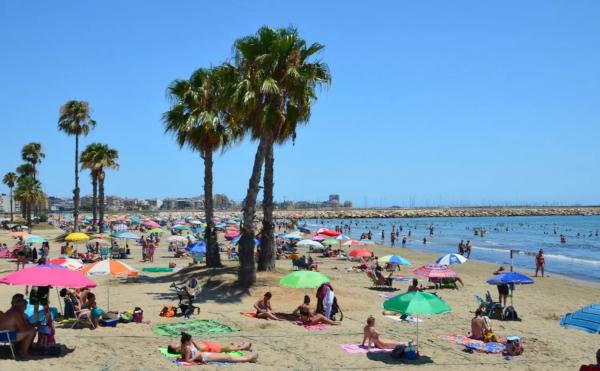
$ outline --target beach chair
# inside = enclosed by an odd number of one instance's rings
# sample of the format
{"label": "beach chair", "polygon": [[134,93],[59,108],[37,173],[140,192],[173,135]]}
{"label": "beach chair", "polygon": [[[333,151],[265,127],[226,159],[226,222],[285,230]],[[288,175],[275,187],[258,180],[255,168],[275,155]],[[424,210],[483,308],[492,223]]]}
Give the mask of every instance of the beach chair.
{"label": "beach chair", "polygon": [[492,319],[500,319],[502,312],[502,307],[500,303],[496,302],[491,299],[491,295],[489,295],[489,290],[485,300],[478,295],[474,296],[480,308],[484,311],[484,315]]}
{"label": "beach chair", "polygon": [[16,332],[7,330],[0,330],[0,343],[8,344],[14,361],[16,358],[14,350],[13,342],[16,342]]}
{"label": "beach chair", "polygon": [[374,272],[370,270],[365,271],[365,272],[367,276],[371,281],[374,285],[370,288],[372,289],[383,290],[395,290],[392,286],[392,282],[388,281],[384,278],[380,280],[376,276]]}
{"label": "beach chair", "polygon": [[92,328],[96,328],[91,318],[92,315],[90,310],[88,309],[83,309],[75,312],[75,320],[72,325],[71,328],[72,329],[79,323],[88,323],[90,324]]}

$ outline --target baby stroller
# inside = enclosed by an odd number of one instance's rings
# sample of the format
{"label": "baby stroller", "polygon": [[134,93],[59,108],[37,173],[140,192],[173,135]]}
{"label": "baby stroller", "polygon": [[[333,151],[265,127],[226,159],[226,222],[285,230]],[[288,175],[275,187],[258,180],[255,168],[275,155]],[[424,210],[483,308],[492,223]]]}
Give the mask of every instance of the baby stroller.
{"label": "baby stroller", "polygon": [[324,315],[332,320],[337,321],[343,321],[343,313],[339,305],[333,289],[330,283],[325,283],[318,287],[316,296],[317,298],[317,305],[316,312]]}
{"label": "baby stroller", "polygon": [[191,290],[186,286],[178,286],[174,281],[170,287],[175,290],[179,300],[177,308],[187,319],[196,311],[198,315],[200,312],[200,307],[195,305],[194,304],[195,294],[195,290]]}

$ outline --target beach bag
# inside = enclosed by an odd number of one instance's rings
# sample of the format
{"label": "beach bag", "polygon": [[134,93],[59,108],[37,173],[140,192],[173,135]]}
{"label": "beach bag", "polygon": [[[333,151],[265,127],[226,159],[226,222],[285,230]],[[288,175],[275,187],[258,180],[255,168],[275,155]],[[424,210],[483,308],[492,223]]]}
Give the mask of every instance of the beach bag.
{"label": "beach bag", "polygon": [[172,306],[164,306],[160,313],[161,318],[162,317],[174,317],[176,314],[176,308]]}
{"label": "beach bag", "polygon": [[143,311],[141,308],[137,307],[136,307],[133,312],[133,321],[137,323],[141,323],[143,320]]}
{"label": "beach bag", "polygon": [[519,320],[519,318],[516,311],[513,306],[509,306],[504,310],[503,320]]}
{"label": "beach bag", "polygon": [[507,342],[506,346],[505,351],[506,354],[512,356],[517,356],[522,354],[524,350],[521,340],[519,337],[507,337]]}
{"label": "beach bag", "polygon": [[486,331],[484,334],[483,338],[483,342],[487,343],[490,342],[497,342],[497,336],[491,331]]}
{"label": "beach bag", "polygon": [[396,359],[400,359],[404,358],[404,356],[406,349],[406,345],[402,344],[397,344],[391,352],[391,354],[392,358]]}

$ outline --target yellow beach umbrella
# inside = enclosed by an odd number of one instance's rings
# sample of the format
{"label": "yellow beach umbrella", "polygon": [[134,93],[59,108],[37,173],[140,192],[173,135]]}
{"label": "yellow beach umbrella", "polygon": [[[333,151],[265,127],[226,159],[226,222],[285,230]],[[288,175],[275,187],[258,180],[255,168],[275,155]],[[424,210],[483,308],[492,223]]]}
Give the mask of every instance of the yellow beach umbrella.
{"label": "yellow beach umbrella", "polygon": [[79,232],[74,232],[76,233],[71,233],[65,237],[66,242],[67,241],[74,242],[81,242],[88,241],[90,238],[87,234]]}

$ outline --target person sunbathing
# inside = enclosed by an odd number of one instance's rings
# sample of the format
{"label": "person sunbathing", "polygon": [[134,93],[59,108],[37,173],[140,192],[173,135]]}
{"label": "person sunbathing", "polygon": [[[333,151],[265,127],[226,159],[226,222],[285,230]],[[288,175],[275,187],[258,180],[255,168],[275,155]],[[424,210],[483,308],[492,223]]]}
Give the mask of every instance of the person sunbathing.
{"label": "person sunbathing", "polygon": [[397,345],[404,344],[408,344],[403,342],[384,342],[379,338],[379,334],[375,328],[375,318],[372,316],[368,316],[367,323],[363,330],[364,335],[362,340],[361,347],[365,348],[365,341],[367,341],[367,350],[370,350],[372,347],[380,349],[394,349]]}
{"label": "person sunbathing", "polygon": [[27,303],[23,294],[16,294],[12,297],[11,304],[11,308],[1,315],[0,316],[0,331],[4,330],[13,333],[15,341],[19,344],[20,354],[21,358],[26,358],[30,347],[36,334],[35,328],[26,322],[24,313]]}
{"label": "person sunbathing", "polygon": [[275,320],[279,321],[282,320],[275,315],[272,311],[270,300],[272,298],[272,294],[269,292],[265,293],[263,298],[258,301],[254,304],[254,308],[256,311],[256,318]]}
{"label": "person sunbathing", "polygon": [[[194,342],[191,335],[186,333],[182,333],[180,341],[181,359],[186,362],[197,363],[220,362],[242,363],[247,362],[256,362],[258,355],[257,353],[252,353],[248,355],[240,356],[234,356],[217,352],[215,350],[224,350],[221,346],[213,342],[211,346],[206,347],[206,342],[203,344]],[[206,349],[214,350],[212,352]]]}
{"label": "person sunbathing", "polygon": [[[201,341],[197,342],[192,339],[191,341],[198,351],[202,352],[219,353],[250,350],[252,345],[250,342],[244,342],[237,344],[222,345],[219,343],[207,341]],[[175,343],[170,344],[167,349],[169,353],[176,354],[181,353],[181,343]]]}
{"label": "person sunbathing", "polygon": [[314,325],[322,323],[332,325],[340,325],[340,323],[332,320],[324,316],[324,315],[312,312],[310,308],[310,298],[308,295],[304,295],[304,303],[294,310],[293,315],[298,315],[301,321],[306,325]]}

